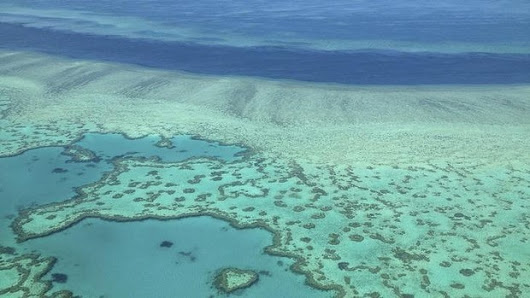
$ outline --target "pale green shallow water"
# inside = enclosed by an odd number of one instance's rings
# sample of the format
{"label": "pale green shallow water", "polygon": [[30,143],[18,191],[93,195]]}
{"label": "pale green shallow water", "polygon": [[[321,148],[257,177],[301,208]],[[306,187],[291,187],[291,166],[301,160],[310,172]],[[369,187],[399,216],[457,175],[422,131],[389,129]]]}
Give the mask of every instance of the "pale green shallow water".
{"label": "pale green shallow water", "polygon": [[[209,215],[241,227],[261,227],[271,233],[253,229],[263,245],[248,254],[267,252],[261,264],[275,263],[279,256],[288,256],[283,266],[253,266],[252,262],[239,266],[274,273],[263,277],[263,281],[240,293],[252,298],[254,291],[346,296],[438,296],[523,297],[529,290],[529,232],[528,198],[530,178],[528,163],[528,105],[525,85],[515,88],[473,87],[377,88],[317,87],[286,82],[172,76],[146,70],[58,59],[29,54],[5,54],[9,70],[2,80],[3,128],[0,140],[4,157],[0,159],[2,190],[2,254],[3,294],[32,290],[36,296],[43,295],[49,275],[38,277],[47,271],[72,274],[71,282],[53,286],[49,292],[65,289],[81,294],[89,291],[86,284],[78,282],[75,263],[67,261],[56,241],[82,237],[87,216],[94,226],[116,231],[129,227],[128,223],[113,225],[110,221],[132,221],[130,227],[158,226],[167,233],[181,217]],[[192,131],[204,138],[254,145],[255,151],[185,136],[161,138],[148,131],[169,132]],[[287,102],[273,109],[274,94],[287,94],[292,101],[304,94],[311,105],[292,108]],[[347,108],[356,113],[354,118],[340,112],[340,106],[326,106],[318,102],[346,95]],[[204,262],[198,280],[212,280],[212,272],[230,264]],[[173,101],[175,88],[204,102],[204,108],[186,104],[183,97]],[[158,246],[164,237],[155,237],[129,253],[136,256]],[[259,89],[248,103],[231,101],[231,94],[246,94]],[[335,115],[344,121],[362,121],[345,125],[325,122],[326,115]],[[32,243],[44,243],[40,257],[27,254]],[[94,281],[101,293],[123,293],[124,286],[106,291],[106,284]],[[153,79],[163,89],[144,90],[147,80]],[[120,134],[96,134],[89,131],[121,132],[139,139],[126,139]],[[203,224],[215,231],[222,222],[208,219]],[[237,249],[248,240],[231,239],[228,246]],[[127,93],[117,93],[115,80],[126,86]],[[84,251],[76,245],[70,246],[73,258]],[[164,263],[163,255],[154,255],[153,265]],[[274,288],[274,277],[289,285]],[[96,70],[103,72],[88,79],[84,73]],[[60,75],[73,69],[80,74],[69,77]],[[85,86],[72,86],[70,80],[87,82]],[[205,283],[201,293],[216,293]],[[162,219],[171,221],[148,221],[137,224],[137,220]],[[372,125],[372,119],[385,116],[384,120]],[[319,125],[303,124],[317,118]],[[55,267],[47,257],[58,257]],[[334,289],[330,292],[317,292],[316,288]],[[66,91],[58,91],[58,86],[71,86]],[[107,247],[118,254],[120,246]],[[165,268],[177,275],[176,267]],[[159,95],[167,100],[151,100]],[[137,283],[142,290],[150,287]],[[78,187],[78,197],[71,187]]]}
{"label": "pale green shallow water", "polygon": [[[243,152],[242,148],[234,146],[222,146],[216,143],[197,140],[184,136],[172,138],[168,147],[155,146],[161,137],[152,136],[131,140],[119,134],[87,134],[74,145],[93,151],[100,160],[84,162],[73,161],[71,157],[64,154],[64,148],[54,147],[33,149],[16,156],[1,158],[0,165],[0,197],[14,200],[0,200],[2,235],[2,245],[14,247],[19,254],[35,252],[47,256],[57,256],[58,262],[44,279],[53,279],[52,274],[57,273],[68,275],[67,283],[54,283],[54,290],[70,290],[83,297],[130,297],[131,293],[136,297],[173,297],[177,294],[183,297],[197,297],[224,296],[212,285],[216,272],[225,267],[234,267],[259,271],[260,279],[258,285],[238,294],[247,297],[263,297],[272,293],[278,297],[332,297],[331,293],[316,291],[304,284],[304,276],[294,274],[288,269],[294,260],[264,254],[264,248],[272,244],[272,235],[264,230],[255,229],[237,230],[225,222],[207,217],[200,217],[168,221],[149,220],[140,222],[120,223],[90,219],[59,233],[18,244],[14,240],[14,236],[7,228],[18,210],[65,200],[75,195],[74,188],[99,180],[104,173],[112,170],[111,160],[118,156],[141,157],[155,157],[167,163],[204,156],[228,161],[240,159],[237,154]],[[175,244],[168,249],[159,245],[164,241],[170,241]]]}
{"label": "pale green shallow water", "polygon": [[[287,258],[269,256],[263,253],[263,248],[271,244],[273,238],[266,231],[253,229],[236,230],[225,222],[206,217],[198,217],[169,221],[148,221],[125,223],[115,223],[92,219],[85,221],[66,231],[44,238],[28,241],[24,246],[29,249],[35,249],[44,254],[59,256],[59,260],[51,273],[68,273],[68,281],[63,284],[55,284],[57,289],[74,290],[76,294],[86,297],[126,297],[133,293],[137,297],[210,297],[226,297],[213,287],[212,282],[217,271],[226,267],[235,267],[259,272],[260,278],[258,283],[250,288],[238,293],[241,297],[263,297],[273,294],[277,297],[332,297],[332,293],[318,292],[304,284],[304,276],[294,274],[288,268],[294,262]],[[175,244],[169,248],[160,247],[161,241],[171,241]]]}
{"label": "pale green shallow water", "polygon": [[[291,293],[321,296],[331,295],[302,286],[303,278],[283,271],[293,261],[281,260],[286,266],[273,266],[280,258],[263,256],[262,248],[273,244],[269,234],[262,231],[239,233],[231,228],[225,238],[220,231],[227,229],[226,224],[206,218],[164,222],[114,223],[82,218],[97,217],[111,220],[168,219],[201,214],[214,215],[244,226],[260,226],[274,230],[278,237],[270,253],[281,254],[294,253],[305,260],[296,268],[309,271],[316,280],[322,271],[329,280],[355,285],[355,292],[367,292],[373,289],[385,296],[397,292],[401,295],[421,292],[453,295],[481,293],[485,295],[521,295],[530,287],[526,282],[530,252],[527,248],[529,223],[527,195],[530,172],[524,168],[511,167],[478,169],[472,166],[453,166],[446,163],[434,163],[403,168],[396,166],[359,167],[315,167],[308,164],[284,163],[280,160],[250,156],[230,161],[200,158],[184,159],[177,155],[190,152],[179,150],[177,141],[174,149],[155,148],[156,137],[129,141],[118,135],[90,135],[80,141],[107,159],[118,153],[118,140],[129,146],[120,146],[127,150],[151,147],[155,150],[173,150],[176,156],[166,155],[162,160],[137,158],[152,155],[149,150],[114,159],[114,170],[93,185],[82,187],[82,194],[75,203],[60,203],[25,210],[14,222],[14,228],[22,239],[40,238],[23,242],[21,251],[34,248],[45,255],[57,255],[60,261],[51,272],[62,271],[72,274],[72,283],[65,284],[63,288],[88,294],[93,287],[114,297],[123,297],[129,288],[105,283],[90,265],[100,259],[112,258],[104,267],[98,266],[102,273],[124,277],[132,270],[160,272],[161,276],[149,275],[158,282],[138,283],[138,293],[158,292],[164,297],[191,281],[155,289],[177,275],[194,276],[195,285],[189,293],[216,293],[211,288],[212,273],[227,265],[268,272],[263,275],[265,282],[241,294],[250,297],[274,293],[282,297],[293,297]],[[157,245],[166,238],[175,243],[175,249],[185,252],[203,251],[197,256],[197,265],[174,267]],[[50,148],[33,150],[21,155],[5,159],[28,163],[26,153],[54,151]],[[76,163],[65,163],[66,172],[52,175],[75,174]],[[41,169],[62,162],[50,160]],[[82,275],[95,278],[80,281]],[[225,256],[223,251],[237,253]],[[228,159],[239,151],[234,149]]]}

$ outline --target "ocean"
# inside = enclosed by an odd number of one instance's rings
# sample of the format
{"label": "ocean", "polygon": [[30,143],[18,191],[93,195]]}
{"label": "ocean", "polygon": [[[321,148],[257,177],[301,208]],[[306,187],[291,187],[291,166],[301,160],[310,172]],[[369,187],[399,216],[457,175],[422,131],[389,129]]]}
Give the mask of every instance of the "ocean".
{"label": "ocean", "polygon": [[0,297],[515,297],[527,297],[530,292],[530,35],[530,2],[521,0],[417,1],[277,1],[147,0],[43,1],[5,0],[0,5]]}

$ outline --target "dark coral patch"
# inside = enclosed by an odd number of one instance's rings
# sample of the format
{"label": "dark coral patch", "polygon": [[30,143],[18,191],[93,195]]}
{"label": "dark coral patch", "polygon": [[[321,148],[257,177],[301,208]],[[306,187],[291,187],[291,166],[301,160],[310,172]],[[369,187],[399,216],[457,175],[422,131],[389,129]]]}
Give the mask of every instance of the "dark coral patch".
{"label": "dark coral patch", "polygon": [[169,248],[173,246],[173,242],[169,241],[164,241],[160,243],[160,247]]}
{"label": "dark coral patch", "polygon": [[53,273],[52,276],[52,281],[58,283],[66,283],[68,278],[69,277],[65,274],[61,273]]}
{"label": "dark coral patch", "polygon": [[346,270],[348,268],[349,264],[348,262],[339,262],[338,264],[338,268],[341,270]]}
{"label": "dark coral patch", "polygon": [[349,236],[350,240],[356,242],[362,242],[364,239],[365,238],[361,235],[355,234]]}
{"label": "dark coral patch", "polygon": [[462,275],[466,276],[470,276],[474,274],[475,272],[471,269],[462,269],[459,271]]}

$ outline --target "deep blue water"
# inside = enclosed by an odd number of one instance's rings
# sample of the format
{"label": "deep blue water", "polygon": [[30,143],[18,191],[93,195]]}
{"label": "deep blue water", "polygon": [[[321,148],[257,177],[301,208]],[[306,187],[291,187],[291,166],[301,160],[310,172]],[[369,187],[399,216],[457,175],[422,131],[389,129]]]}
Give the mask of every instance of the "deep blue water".
{"label": "deep blue water", "polygon": [[0,47],[6,49],[31,50],[77,58],[122,62],[164,69],[185,71],[202,74],[254,76],[268,78],[353,84],[402,85],[423,84],[510,84],[530,82],[530,54],[463,53],[453,54],[429,53],[409,53],[389,51],[321,51],[279,47],[236,47],[126,38],[124,37],[95,35],[26,27],[14,24],[0,23]]}
{"label": "deep blue water", "polygon": [[[270,1],[258,0],[139,0],[94,0],[90,1],[80,0],[63,1],[59,0],[40,1],[28,0],[5,0],[1,3],[7,5],[4,13],[19,21],[52,25],[67,29],[73,24],[83,22],[86,27],[106,26],[109,31],[123,26],[94,19],[93,16],[137,17],[139,22],[150,22],[155,26],[149,29],[158,32],[165,31],[163,27],[193,29],[193,35],[201,35],[207,33],[222,39],[230,38],[236,35],[261,39],[280,39],[286,41],[294,38],[303,39],[307,41],[339,39],[346,40],[356,40],[369,39],[431,42],[435,41],[452,42],[500,42],[509,43],[530,40],[530,2],[526,0],[446,0],[442,1],[404,0],[397,1],[389,0],[338,0],[332,1],[312,0]],[[124,28],[129,31],[141,30],[142,24],[135,26]],[[50,14],[41,13],[49,8],[54,12]],[[174,34],[183,34],[182,30]]]}
{"label": "deep blue water", "polygon": [[[27,208],[34,204],[40,205],[68,199],[75,195],[74,187],[94,182],[101,178],[104,172],[112,169],[111,164],[104,162],[93,162],[79,163],[69,162],[70,157],[62,154],[63,147],[48,147],[27,151],[19,155],[11,157],[0,158],[0,217],[15,215],[19,208]],[[54,173],[54,169],[63,169],[63,171]],[[2,237],[4,231],[2,226]]]}

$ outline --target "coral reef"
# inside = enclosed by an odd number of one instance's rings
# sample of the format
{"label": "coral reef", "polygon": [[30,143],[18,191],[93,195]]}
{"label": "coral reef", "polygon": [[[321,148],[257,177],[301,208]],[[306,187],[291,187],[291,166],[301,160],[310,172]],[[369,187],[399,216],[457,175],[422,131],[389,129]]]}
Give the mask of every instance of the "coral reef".
{"label": "coral reef", "polygon": [[93,152],[80,146],[76,145],[67,145],[69,146],[65,146],[65,149],[62,154],[71,157],[71,161],[76,162],[97,162],[100,160],[98,156]]}
{"label": "coral reef", "polygon": [[[518,297],[530,291],[530,263],[527,252],[530,230],[529,200],[530,188],[530,128],[528,86],[480,86],[368,87],[276,82],[247,78],[223,78],[163,72],[117,64],[73,61],[39,54],[1,51],[0,61],[0,157],[15,155],[29,149],[48,146],[67,146],[66,153],[79,160],[89,160],[92,154],[70,146],[87,132],[122,133],[131,138],[152,134],[162,135],[159,147],[171,147],[170,136],[185,134],[231,144],[242,144],[250,149],[238,160],[226,162],[212,158],[190,158],[180,162],[163,162],[157,158],[114,158],[114,169],[97,182],[79,187],[77,196],[69,200],[22,211],[11,225],[20,241],[44,236],[67,228],[89,217],[120,221],[142,220],[147,218],[168,219],[205,215],[223,219],[238,228],[261,227],[274,234],[274,241],[265,252],[295,258],[292,270],[305,274],[308,283],[316,288],[333,290],[341,297],[444,296]],[[28,293],[43,296],[49,289],[49,283],[39,280],[52,264],[52,260],[31,255],[19,256],[8,248],[2,248],[0,266],[2,274],[0,293]]]}
{"label": "coral reef", "polygon": [[34,254],[17,255],[13,250],[2,249],[0,252],[0,279],[0,296],[11,297],[42,297],[71,298],[73,293],[66,291],[57,291],[50,294],[51,285],[51,281],[43,281],[42,278],[53,266],[56,261],[54,258],[44,258]]}
{"label": "coral reef", "polygon": [[[490,295],[514,295],[528,290],[529,262],[523,258],[530,222],[526,211],[530,207],[524,198],[530,183],[530,172],[524,167],[497,168],[433,163],[421,166],[372,166],[363,168],[303,164],[257,155],[232,162],[201,158],[172,163],[164,163],[153,159],[127,158],[114,160],[115,170],[96,183],[79,188],[79,195],[71,200],[26,210],[14,221],[13,228],[21,241],[63,230],[87,217],[96,217],[118,221],[140,220],[147,218],[167,219],[201,215],[209,215],[229,221],[236,227],[262,227],[274,233],[274,244],[266,249],[268,253],[292,257],[298,260],[293,269],[306,274],[311,285],[323,289],[333,289],[346,296],[362,296],[376,291],[383,296],[412,293],[428,295],[435,293],[442,295],[469,295],[479,293]],[[452,287],[456,282],[462,286]]]}
{"label": "coral reef", "polygon": [[214,280],[214,284],[217,289],[222,292],[227,293],[231,293],[237,290],[243,289],[251,286],[258,281],[259,275],[255,272],[251,270],[244,270],[236,268],[224,268],[217,274]]}

